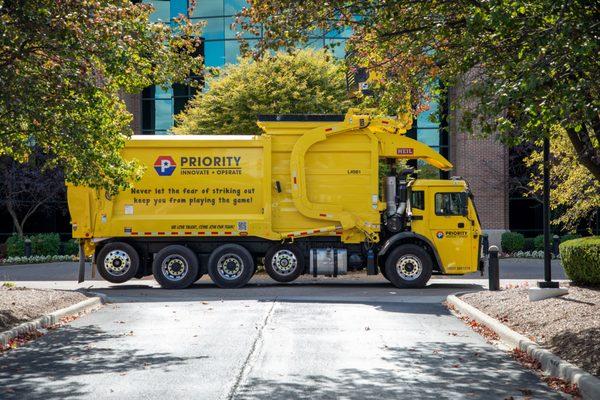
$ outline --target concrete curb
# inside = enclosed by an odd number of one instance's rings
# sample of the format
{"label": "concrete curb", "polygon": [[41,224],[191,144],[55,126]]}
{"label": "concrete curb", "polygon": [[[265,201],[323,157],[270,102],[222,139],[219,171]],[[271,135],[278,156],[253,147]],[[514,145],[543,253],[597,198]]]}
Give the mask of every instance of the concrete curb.
{"label": "concrete curb", "polygon": [[447,297],[447,302],[455,307],[457,310],[494,331],[501,338],[499,339],[513,348],[517,348],[525,352],[540,362],[543,370],[552,376],[558,377],[577,385],[581,394],[584,399],[600,399],[600,379],[561,359],[549,351],[541,347],[536,343],[524,336],[512,330],[502,323],[463,301],[457,297],[466,293],[458,293]]}
{"label": "concrete curb", "polygon": [[106,302],[103,296],[96,294],[96,297],[92,297],[70,306],[53,312],[28,322],[23,323],[11,329],[0,333],[0,344],[7,346],[10,340],[20,335],[58,323],[62,317],[89,312],[99,307]]}

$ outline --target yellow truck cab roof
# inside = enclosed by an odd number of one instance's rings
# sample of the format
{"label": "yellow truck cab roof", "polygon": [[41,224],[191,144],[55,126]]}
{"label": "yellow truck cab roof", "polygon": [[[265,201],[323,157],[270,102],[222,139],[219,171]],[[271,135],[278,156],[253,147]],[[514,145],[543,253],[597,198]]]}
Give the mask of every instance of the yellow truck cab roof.
{"label": "yellow truck cab roof", "polygon": [[467,186],[466,182],[461,179],[451,179],[447,180],[435,179],[416,179],[412,185],[410,185],[414,188],[419,187],[433,187],[431,186],[440,187],[459,187],[466,188]]}

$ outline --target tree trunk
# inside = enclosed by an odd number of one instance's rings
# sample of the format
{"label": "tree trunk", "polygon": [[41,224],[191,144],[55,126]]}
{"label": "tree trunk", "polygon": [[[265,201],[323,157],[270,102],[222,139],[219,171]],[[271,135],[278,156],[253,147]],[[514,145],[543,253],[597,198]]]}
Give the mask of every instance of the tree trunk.
{"label": "tree trunk", "polygon": [[588,132],[588,129],[584,127],[580,132],[577,132],[573,129],[566,129],[569,138],[577,154],[582,165],[593,175],[596,180],[600,181],[600,148],[594,148],[590,135],[594,132]]}
{"label": "tree trunk", "polygon": [[19,220],[17,215],[15,211],[10,203],[7,203],[6,207],[11,217],[16,230],[19,237],[23,237],[24,235],[23,229],[23,225]]}

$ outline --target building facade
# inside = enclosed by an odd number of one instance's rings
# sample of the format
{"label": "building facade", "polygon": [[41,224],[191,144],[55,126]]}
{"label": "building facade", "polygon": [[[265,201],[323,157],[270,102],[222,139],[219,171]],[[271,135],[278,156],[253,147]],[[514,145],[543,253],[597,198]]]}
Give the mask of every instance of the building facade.
{"label": "building facade", "polygon": [[[460,115],[450,106],[461,98],[461,88],[451,89],[447,99],[440,104],[431,102],[429,110],[420,114],[408,135],[427,144],[449,159],[454,165],[454,170],[443,177],[461,176],[470,182],[483,227],[494,235],[509,229],[508,162],[508,151],[492,137],[485,139],[476,138],[461,131],[459,127]],[[237,32],[231,27],[237,13],[247,6],[245,0],[197,0],[195,9],[189,14],[189,0],[143,0],[156,8],[151,18],[154,22],[170,23],[171,19],[181,14],[188,15],[193,21],[206,21],[203,33],[203,44],[200,49],[207,67],[221,67],[229,63],[235,63],[240,53],[240,43],[236,38]],[[174,123],[174,115],[182,111],[189,100],[196,93],[194,88],[175,84],[167,89],[156,86],[147,88],[140,94],[123,96],[127,107],[133,116],[132,127],[135,134],[168,134]],[[58,232],[67,237],[70,233],[68,215],[65,204],[50,215],[35,216],[36,226],[30,226],[28,232]],[[344,58],[344,43],[351,32],[343,31],[312,36],[307,46],[317,48],[334,43],[340,45],[335,47],[334,56]],[[5,236],[14,231],[9,218],[0,209],[0,236]],[[251,47],[260,37],[247,37]],[[439,122],[432,122],[439,110],[442,117]]]}
{"label": "building facade", "polygon": [[[477,198],[477,203],[483,226],[488,230],[501,232],[508,229],[508,154],[506,149],[492,138],[481,139],[462,133],[457,122],[461,116],[450,112],[450,103],[460,98],[460,90],[453,90],[450,95],[447,104],[431,103],[429,110],[419,115],[409,135],[427,144],[449,159],[456,166],[450,175],[462,176],[469,181]],[[189,14],[187,0],[151,0],[143,2],[152,4],[156,10],[152,17],[153,21],[166,23],[181,13],[187,15],[194,21],[204,21],[206,25],[203,31],[203,55],[206,67],[221,67],[229,63],[235,63],[239,55],[239,42],[236,38],[237,33],[231,26],[235,19],[235,15],[247,5],[244,0],[198,0],[195,9]],[[140,95],[128,96],[126,100],[128,108],[134,116],[133,126],[135,134],[166,134],[173,125],[173,116],[182,110],[187,102],[194,94],[193,89],[174,84],[168,91],[155,86],[148,88]],[[335,57],[344,58],[344,43],[350,32],[334,33],[311,37],[308,46],[318,48],[334,43],[340,45],[335,47]],[[440,110],[442,117],[440,122],[432,122],[432,115],[437,115]],[[247,37],[250,46],[257,41],[259,37]]]}

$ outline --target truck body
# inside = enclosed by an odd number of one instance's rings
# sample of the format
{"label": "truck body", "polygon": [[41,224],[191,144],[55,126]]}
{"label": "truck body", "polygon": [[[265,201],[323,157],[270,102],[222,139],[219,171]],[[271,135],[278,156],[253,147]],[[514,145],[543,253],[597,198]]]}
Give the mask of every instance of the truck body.
{"label": "truck body", "polygon": [[[427,145],[405,136],[411,122],[388,117],[375,118],[350,112],[344,116],[260,116],[258,123],[265,133],[257,136],[188,135],[132,136],[121,153],[125,159],[137,159],[145,168],[142,178],[129,189],[113,196],[99,190],[68,184],[68,201],[74,237],[80,239],[83,253],[93,256],[101,276],[113,283],[153,274],[162,286],[169,288],[187,287],[206,272],[221,287],[239,287],[247,282],[261,261],[273,279],[287,283],[302,274],[338,276],[355,269],[366,269],[369,274],[381,273],[397,286],[423,286],[432,274],[464,274],[478,270],[481,229],[468,185],[463,179],[441,180],[418,179],[412,171],[395,171],[395,160],[420,159],[438,168],[449,170],[453,165]],[[390,165],[392,171],[380,178],[381,161]]]}

